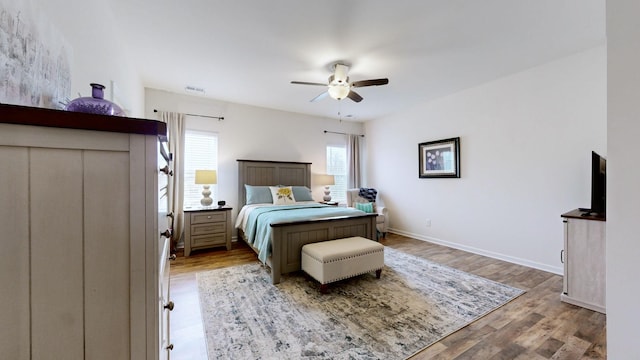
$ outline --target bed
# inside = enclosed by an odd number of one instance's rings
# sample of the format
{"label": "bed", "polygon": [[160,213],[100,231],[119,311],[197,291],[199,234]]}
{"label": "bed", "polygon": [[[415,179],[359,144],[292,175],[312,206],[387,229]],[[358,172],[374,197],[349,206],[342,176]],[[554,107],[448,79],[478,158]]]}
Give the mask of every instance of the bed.
{"label": "bed", "polygon": [[[311,219],[301,220],[289,220],[281,218],[269,224],[270,231],[268,240],[270,244],[270,251],[267,256],[260,254],[260,249],[252,244],[246,236],[241,226],[237,226],[238,238],[248,243],[271,270],[272,283],[276,284],[280,282],[281,275],[301,269],[301,248],[306,244],[354,236],[359,236],[371,239],[376,239],[376,214],[369,214],[358,211],[348,215],[322,215]],[[257,187],[282,185],[289,186],[310,187],[311,180],[310,163],[249,160],[237,160],[239,169],[238,178],[238,202],[241,214],[247,202],[247,185]],[[338,211],[337,207],[324,205],[326,209],[333,208]]]}

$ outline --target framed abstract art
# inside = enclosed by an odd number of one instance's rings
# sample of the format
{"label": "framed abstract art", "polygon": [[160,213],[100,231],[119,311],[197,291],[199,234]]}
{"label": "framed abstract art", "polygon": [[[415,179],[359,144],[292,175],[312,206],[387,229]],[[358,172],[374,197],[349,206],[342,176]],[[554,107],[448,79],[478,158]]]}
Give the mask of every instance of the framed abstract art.
{"label": "framed abstract art", "polygon": [[460,137],[446,139],[419,143],[419,178],[460,178]]}

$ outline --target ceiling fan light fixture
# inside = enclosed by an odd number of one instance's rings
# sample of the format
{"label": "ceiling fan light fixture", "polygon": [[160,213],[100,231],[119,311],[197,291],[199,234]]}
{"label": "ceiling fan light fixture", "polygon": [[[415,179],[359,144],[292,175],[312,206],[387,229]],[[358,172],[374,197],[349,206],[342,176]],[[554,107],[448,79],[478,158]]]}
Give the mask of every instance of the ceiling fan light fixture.
{"label": "ceiling fan light fixture", "polygon": [[337,100],[341,100],[345,98],[349,94],[350,88],[351,87],[347,84],[343,84],[345,85],[335,85],[329,86],[328,91],[330,97]]}

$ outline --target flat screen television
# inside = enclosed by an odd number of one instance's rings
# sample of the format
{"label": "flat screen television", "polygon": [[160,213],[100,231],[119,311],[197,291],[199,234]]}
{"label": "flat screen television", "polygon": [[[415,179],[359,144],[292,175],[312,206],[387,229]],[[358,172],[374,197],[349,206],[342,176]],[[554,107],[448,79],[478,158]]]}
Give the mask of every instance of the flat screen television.
{"label": "flat screen television", "polygon": [[591,207],[590,212],[591,214],[604,216],[606,213],[606,159],[595,152],[592,151],[592,161],[591,184]]}

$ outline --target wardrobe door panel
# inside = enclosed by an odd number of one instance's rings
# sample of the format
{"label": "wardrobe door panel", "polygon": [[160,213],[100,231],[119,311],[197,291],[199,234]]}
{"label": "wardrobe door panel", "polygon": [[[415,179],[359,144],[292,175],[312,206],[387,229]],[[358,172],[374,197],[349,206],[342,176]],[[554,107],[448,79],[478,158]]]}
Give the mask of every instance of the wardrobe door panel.
{"label": "wardrobe door panel", "polygon": [[85,261],[84,265],[85,273],[85,312],[86,322],[85,329],[86,359],[127,359],[130,353],[129,342],[130,314],[129,293],[130,285],[129,270],[130,266],[129,235],[129,154],[122,152],[94,151],[84,151],[84,216],[85,238],[84,251]]}
{"label": "wardrobe door panel", "polygon": [[83,227],[81,221],[83,214],[82,150],[49,149],[31,148],[30,153],[30,183],[31,245],[31,277],[32,343],[33,359],[84,359],[83,332],[84,325],[83,302]]}
{"label": "wardrobe door panel", "polygon": [[27,203],[29,198],[28,181],[28,149],[18,147],[0,146],[0,205],[0,237],[0,244],[3,254],[0,264],[0,301],[4,309],[0,312],[0,324],[11,324],[11,326],[0,327],[0,349],[2,349],[2,357],[9,359],[30,359],[29,330],[30,323],[29,302],[29,216]]}

